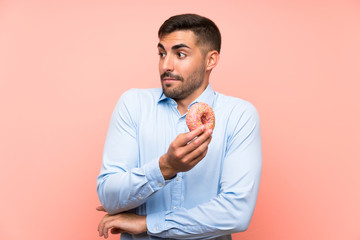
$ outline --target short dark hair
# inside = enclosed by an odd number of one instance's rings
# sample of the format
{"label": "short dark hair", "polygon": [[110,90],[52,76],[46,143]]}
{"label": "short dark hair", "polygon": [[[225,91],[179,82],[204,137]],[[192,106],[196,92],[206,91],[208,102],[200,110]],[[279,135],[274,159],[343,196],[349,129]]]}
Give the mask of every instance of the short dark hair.
{"label": "short dark hair", "polygon": [[158,37],[161,38],[175,31],[184,30],[189,30],[193,32],[197,38],[197,43],[202,45],[206,45],[209,51],[215,50],[220,54],[221,42],[221,35],[219,30],[215,23],[211,20],[205,17],[195,14],[183,14],[177,15],[171,17],[164,22],[160,28],[158,32]]}

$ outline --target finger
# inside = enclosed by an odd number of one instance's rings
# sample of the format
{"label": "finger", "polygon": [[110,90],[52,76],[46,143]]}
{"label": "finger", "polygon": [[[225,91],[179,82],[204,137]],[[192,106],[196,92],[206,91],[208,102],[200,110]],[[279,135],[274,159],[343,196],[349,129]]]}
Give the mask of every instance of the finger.
{"label": "finger", "polygon": [[102,235],[103,237],[103,225],[105,220],[105,216],[100,222],[98,226],[98,230],[100,238]]}
{"label": "finger", "polygon": [[207,148],[206,150],[200,153],[201,154],[191,160],[189,163],[189,164],[192,168],[198,164],[201,160],[203,160],[207,153]]}
{"label": "finger", "polygon": [[212,140],[211,139],[212,130],[209,129],[202,134],[184,147],[184,149],[183,149],[186,154],[188,154],[192,152],[198,148],[203,144],[207,142],[208,140]]}
{"label": "finger", "polygon": [[104,228],[103,232],[104,234],[104,238],[107,239],[108,237],[108,228]]}
{"label": "finger", "polygon": [[96,207],[97,212],[98,211],[102,211],[106,212],[106,211],[103,206],[100,206]]}
{"label": "finger", "polygon": [[108,229],[106,227],[106,223],[105,223],[102,228],[102,233],[105,239],[109,238],[108,237]]}
{"label": "finger", "polygon": [[203,160],[207,153],[207,149],[205,152],[201,153],[198,157],[193,159],[190,163],[191,166],[194,167],[201,161]]}
{"label": "finger", "polygon": [[110,221],[113,217],[107,214],[107,216],[106,214],[100,222],[98,226],[99,235],[100,237],[104,235],[104,227],[106,223],[106,222]]}
{"label": "finger", "polygon": [[184,160],[186,162],[191,163],[192,166],[195,166],[201,159],[205,157],[208,149],[208,146],[211,141],[212,137],[211,136],[208,138],[203,142],[199,145],[193,145],[197,147],[192,151],[187,154]]}
{"label": "finger", "polygon": [[101,221],[98,226],[99,237],[102,237],[103,235],[103,226],[102,221]]}
{"label": "finger", "polygon": [[115,227],[117,221],[115,220],[111,221],[110,221],[106,223],[105,222],[103,233],[104,231],[104,237],[107,238],[108,238],[108,230]]}
{"label": "finger", "polygon": [[200,145],[207,140],[212,136],[212,131],[213,130],[209,129],[205,131],[192,141],[196,144],[199,144]]}
{"label": "finger", "polygon": [[185,145],[196,137],[201,135],[205,130],[205,127],[203,126],[201,126],[190,132],[188,132],[184,134],[180,134],[178,138],[176,139],[178,144],[178,146],[187,146]]}
{"label": "finger", "polygon": [[104,221],[105,215],[101,220],[98,225],[98,230],[100,238],[102,235],[101,230],[102,222]]}

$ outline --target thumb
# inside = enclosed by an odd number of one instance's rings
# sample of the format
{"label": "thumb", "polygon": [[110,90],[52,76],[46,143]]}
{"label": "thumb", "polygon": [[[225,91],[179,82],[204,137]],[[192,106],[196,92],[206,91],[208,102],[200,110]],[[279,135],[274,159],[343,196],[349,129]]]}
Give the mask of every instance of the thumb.
{"label": "thumb", "polygon": [[106,212],[106,211],[103,206],[100,206],[96,207],[97,212],[98,211],[102,211]]}

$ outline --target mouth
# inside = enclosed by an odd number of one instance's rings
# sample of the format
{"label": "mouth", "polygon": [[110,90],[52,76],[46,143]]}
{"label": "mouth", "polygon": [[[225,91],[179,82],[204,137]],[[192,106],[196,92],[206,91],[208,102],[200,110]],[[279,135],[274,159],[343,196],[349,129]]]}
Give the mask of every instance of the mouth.
{"label": "mouth", "polygon": [[167,85],[169,84],[173,84],[172,83],[180,81],[180,80],[174,78],[170,78],[166,77],[162,79],[163,83]]}
{"label": "mouth", "polygon": [[166,80],[172,81],[179,80],[179,79],[172,77],[165,77],[161,79],[164,81],[168,81]]}
{"label": "mouth", "polygon": [[182,77],[169,72],[164,72],[161,76],[161,80],[165,83],[171,83],[177,81],[183,81]]}

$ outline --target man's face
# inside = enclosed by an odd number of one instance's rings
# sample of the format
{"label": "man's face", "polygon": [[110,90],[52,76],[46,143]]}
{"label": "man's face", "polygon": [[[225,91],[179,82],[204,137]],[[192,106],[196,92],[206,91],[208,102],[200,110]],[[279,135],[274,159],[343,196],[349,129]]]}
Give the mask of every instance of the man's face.
{"label": "man's face", "polygon": [[204,81],[205,67],[205,57],[201,50],[196,44],[197,41],[196,37],[192,31],[176,31],[162,37],[158,45],[158,49],[160,57],[159,64],[159,69],[162,87],[165,95],[176,100],[180,100],[193,97],[194,96],[199,96],[206,87],[207,83]]}

